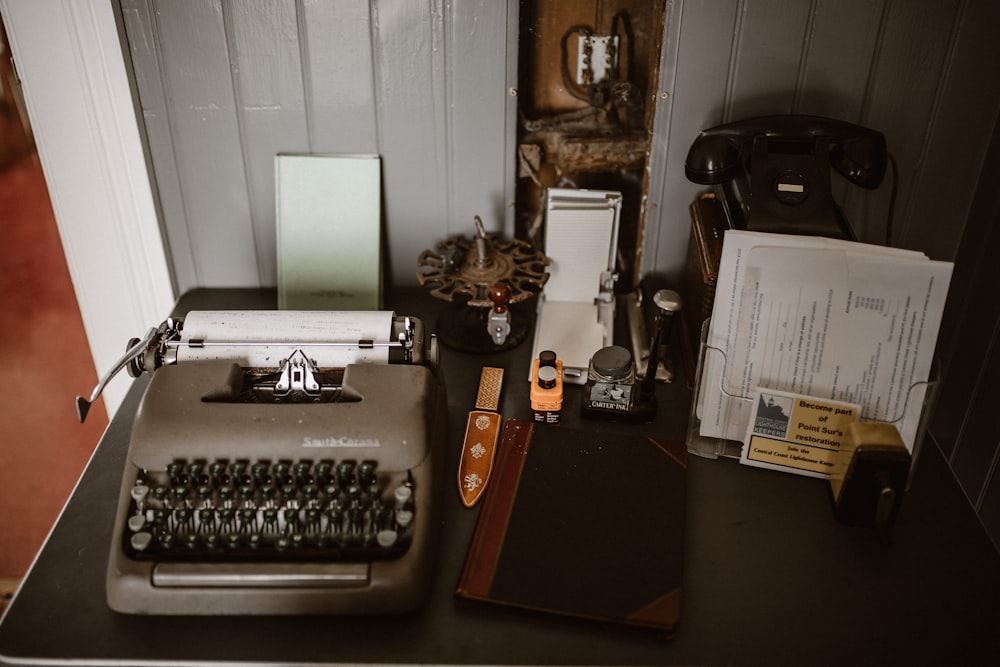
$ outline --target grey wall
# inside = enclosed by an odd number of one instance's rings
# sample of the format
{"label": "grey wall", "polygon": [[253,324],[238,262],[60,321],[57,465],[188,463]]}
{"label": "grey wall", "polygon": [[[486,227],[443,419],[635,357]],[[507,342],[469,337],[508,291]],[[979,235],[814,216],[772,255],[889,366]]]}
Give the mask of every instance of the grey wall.
{"label": "grey wall", "polygon": [[[989,0],[685,0],[669,3],[661,63],[661,101],[657,114],[648,206],[650,210],[644,268],[671,274],[682,264],[686,240],[686,206],[697,189],[684,178],[683,165],[689,144],[699,130],[724,122],[766,114],[797,113],[829,116],[881,130],[898,162],[899,185],[894,216],[894,245],[922,250],[935,259],[954,258],[987,149],[987,142],[1000,107],[1000,43],[994,32],[1000,21],[1000,4]],[[863,192],[839,182],[841,202],[856,232],[865,242],[882,242],[892,186],[889,179],[876,193]]]}
{"label": "grey wall", "polygon": [[[254,286],[275,284],[273,156],[279,152],[364,152],[382,155],[384,222],[390,282],[412,285],[418,253],[451,234],[470,234],[473,215],[480,214],[490,228],[512,232],[518,0],[120,0],[171,258],[179,292],[195,286]],[[926,252],[933,258],[970,262],[971,281],[996,262],[958,249],[973,206],[984,169],[1000,107],[1000,2],[985,0],[674,0],[666,5],[659,90],[648,91],[657,103],[649,167],[642,271],[676,281],[683,265],[689,226],[687,206],[700,188],[684,180],[683,163],[690,142],[702,128],[755,115],[793,112],[831,116],[883,131],[897,162],[886,183],[874,194],[835,182],[841,203],[862,241],[883,241],[895,176],[897,180],[893,244]],[[969,496],[989,519],[995,541],[1000,533],[999,493],[990,483],[998,455],[997,438],[960,437],[966,432],[940,419],[931,429],[936,440],[954,458]],[[973,379],[981,367],[944,364],[942,377],[954,386]],[[989,413],[989,395],[961,393],[961,401]],[[943,335],[952,336],[958,320],[953,318]],[[952,410],[966,424],[971,414]]]}
{"label": "grey wall", "polygon": [[516,68],[516,7],[486,0],[369,1],[365,0],[120,0],[178,292],[197,286],[252,286],[276,284],[273,159],[276,153],[378,153],[382,160],[387,258],[392,282],[414,282],[418,252],[449,235],[470,232],[477,213],[489,229],[512,229],[513,129],[508,125],[514,113]]}
{"label": "grey wall", "polygon": [[945,323],[939,336],[939,357],[945,370],[937,392],[937,399],[929,427],[930,433],[948,459],[956,475],[989,531],[995,545],[1000,546],[1000,438],[996,428],[996,411],[1000,401],[1000,304],[996,288],[1000,280],[1000,178],[1000,124],[994,128],[991,141],[984,135],[984,143],[989,143],[991,157],[982,173],[958,254],[945,314]]}
{"label": "grey wall", "polygon": [[[480,214],[489,228],[511,231],[518,8],[516,0],[120,0],[178,289],[197,286],[275,285],[273,156],[279,152],[363,152],[383,156],[385,226],[391,282],[413,283],[416,255],[451,233],[470,233],[473,215]],[[683,178],[683,163],[689,143],[701,129],[732,120],[771,113],[807,113],[834,117],[882,130],[899,164],[894,242],[944,260],[954,257],[987,147],[981,136],[992,128],[1000,103],[1000,81],[988,71],[998,60],[1000,42],[990,33],[1000,14],[996,2],[916,0],[675,0],[666,7],[659,90],[649,92],[657,101],[646,210],[643,271],[678,276],[688,235],[686,207],[699,188]],[[874,194],[837,184],[842,202],[862,240],[882,241],[892,188],[888,183]]]}

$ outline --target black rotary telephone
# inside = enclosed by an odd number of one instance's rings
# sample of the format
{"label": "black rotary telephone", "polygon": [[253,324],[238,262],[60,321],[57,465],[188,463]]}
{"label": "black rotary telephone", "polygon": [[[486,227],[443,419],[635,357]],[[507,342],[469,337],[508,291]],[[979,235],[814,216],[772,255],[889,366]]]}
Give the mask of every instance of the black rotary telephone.
{"label": "black rotary telephone", "polygon": [[697,184],[719,186],[733,227],[768,232],[816,235],[851,239],[855,236],[831,196],[830,175],[831,167],[853,184],[866,189],[878,188],[885,174],[887,161],[886,139],[880,132],[830,118],[802,115],[782,115],[753,118],[725,124],[702,131],[689,149],[685,169],[686,177]]}

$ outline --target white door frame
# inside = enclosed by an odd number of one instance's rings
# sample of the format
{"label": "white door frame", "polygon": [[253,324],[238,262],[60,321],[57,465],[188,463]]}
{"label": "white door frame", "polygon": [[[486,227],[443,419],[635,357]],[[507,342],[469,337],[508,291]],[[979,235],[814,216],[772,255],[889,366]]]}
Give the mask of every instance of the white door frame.
{"label": "white door frame", "polygon": [[[129,82],[112,0],[0,0],[0,5],[63,246],[97,372],[102,375],[120,357],[130,336],[140,336],[168,315],[175,298]],[[128,378],[118,378],[104,392],[109,415],[116,411],[129,386]],[[60,402],[53,408],[71,410],[72,394],[89,394],[92,387],[61,387],[50,395]]]}

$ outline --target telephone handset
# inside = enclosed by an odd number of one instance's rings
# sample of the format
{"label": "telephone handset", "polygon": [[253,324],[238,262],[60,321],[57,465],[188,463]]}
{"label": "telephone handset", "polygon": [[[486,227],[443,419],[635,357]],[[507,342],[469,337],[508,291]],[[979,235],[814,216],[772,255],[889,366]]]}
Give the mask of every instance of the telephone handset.
{"label": "telephone handset", "polygon": [[684,171],[688,179],[699,184],[720,186],[728,212],[735,227],[763,231],[853,238],[853,234],[831,196],[829,171],[831,167],[852,183],[866,189],[877,189],[886,173],[887,155],[885,138],[880,132],[841,121],[817,116],[786,115],[753,118],[714,127],[701,132],[689,150]]}

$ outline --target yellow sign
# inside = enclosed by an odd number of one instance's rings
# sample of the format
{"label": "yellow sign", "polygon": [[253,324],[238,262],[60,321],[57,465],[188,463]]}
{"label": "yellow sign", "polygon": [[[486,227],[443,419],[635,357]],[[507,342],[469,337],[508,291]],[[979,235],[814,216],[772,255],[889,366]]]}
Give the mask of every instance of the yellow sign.
{"label": "yellow sign", "polygon": [[762,388],[758,390],[748,433],[740,462],[748,464],[818,477],[827,478],[836,462],[837,454],[845,442],[849,425],[858,419],[860,408],[856,405],[771,390]]}

